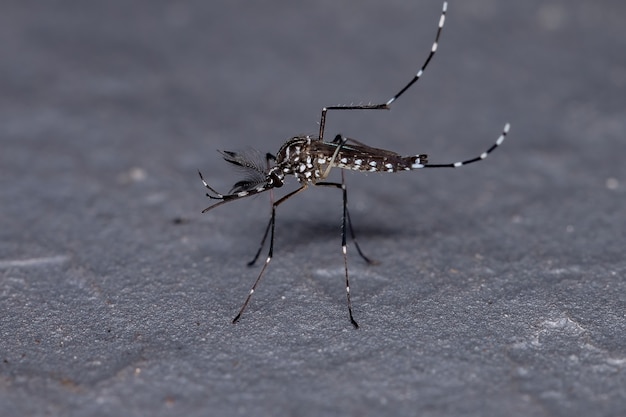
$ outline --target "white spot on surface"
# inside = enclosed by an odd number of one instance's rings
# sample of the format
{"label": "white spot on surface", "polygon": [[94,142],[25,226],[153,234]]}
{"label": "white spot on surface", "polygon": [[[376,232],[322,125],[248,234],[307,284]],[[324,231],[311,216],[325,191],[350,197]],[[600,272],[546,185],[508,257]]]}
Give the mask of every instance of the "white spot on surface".
{"label": "white spot on surface", "polygon": [[[417,169],[425,167],[423,166],[425,165],[418,163],[420,162],[416,162],[411,165],[411,169]],[[405,168],[405,170],[409,170],[409,168]]]}
{"label": "white spot on surface", "polygon": [[368,170],[371,172],[373,172],[377,171],[377,168],[376,167],[372,167]]}
{"label": "white spot on surface", "polygon": [[615,190],[620,187],[618,186],[620,185],[618,180],[615,178],[610,177],[612,178],[607,178],[605,184],[607,189],[611,190]]}
{"label": "white spot on surface", "polygon": [[55,256],[36,258],[19,259],[7,260],[0,260],[0,268],[26,267],[47,265],[54,264],[59,264],[65,262],[70,258],[67,256],[59,255]]}
{"label": "white spot on surface", "polygon": [[543,5],[537,9],[536,18],[539,24],[542,28],[550,31],[554,31],[560,29],[567,21],[568,16],[565,7],[559,5],[551,4],[546,4],[548,5]]}
{"label": "white spot on surface", "polygon": [[238,192],[237,195],[239,197],[243,197],[247,196],[249,192],[247,191],[240,191],[242,192]]}
{"label": "white spot on surface", "polygon": [[373,161],[369,162],[369,165],[373,167],[374,167],[378,164],[377,163],[376,161]]}
{"label": "white spot on surface", "polygon": [[483,152],[480,156],[481,159],[485,159],[487,156],[488,155],[487,152]]}
{"label": "white spot on surface", "polygon": [[563,317],[553,320],[546,320],[541,323],[542,327],[547,330],[552,329],[560,329],[572,334],[578,334],[582,333],[586,331],[586,329],[578,323],[568,317]]}
{"label": "white spot on surface", "polygon": [[607,359],[606,360],[607,364],[617,366],[626,366],[626,359],[624,358],[609,358]]}
{"label": "white spot on surface", "polygon": [[324,164],[326,163],[326,159],[324,158],[318,158],[318,163],[320,164]]}
{"label": "white spot on surface", "polygon": [[456,167],[461,167],[463,164],[463,162],[457,162],[453,164],[453,167],[458,168]]}
{"label": "white spot on surface", "polygon": [[359,165],[359,166],[361,165],[363,161],[360,159],[356,159],[354,162],[355,165]]}
{"label": "white spot on surface", "polygon": [[123,184],[127,184],[133,182],[139,182],[144,181],[147,177],[147,172],[143,169],[138,167],[134,167],[128,171],[118,175],[118,181]]}
{"label": "white spot on surface", "polygon": [[341,158],[340,161],[341,163],[346,164],[348,162],[347,158]]}
{"label": "white spot on surface", "polygon": [[385,163],[385,168],[389,169],[393,169],[393,165],[391,163],[387,163],[386,165]]}
{"label": "white spot on surface", "polygon": [[302,172],[304,172],[306,170],[306,166],[305,164],[301,164],[299,167],[299,171]]}

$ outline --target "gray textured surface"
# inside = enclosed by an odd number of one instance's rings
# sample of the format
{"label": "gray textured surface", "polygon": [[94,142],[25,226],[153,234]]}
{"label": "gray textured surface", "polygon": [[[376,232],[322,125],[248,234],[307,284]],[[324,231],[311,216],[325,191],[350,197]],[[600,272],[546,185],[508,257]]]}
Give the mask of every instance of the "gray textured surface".
{"label": "gray textured surface", "polygon": [[408,154],[428,152],[432,162],[457,160],[481,151],[493,141],[506,120],[512,123],[511,139],[487,161],[461,170],[433,170],[400,175],[348,175],[353,220],[363,248],[383,263],[369,268],[350,251],[354,312],[363,328],[354,331],[346,317],[339,236],[340,194],[330,189],[312,189],[279,208],[276,256],[241,323],[230,323],[259,269],[244,266],[256,248],[268,215],[267,198],[249,199],[200,215],[207,202],[195,169],[201,168],[213,186],[224,191],[238,178],[214,150],[255,148],[274,152],[289,135],[314,132],[322,105],[385,100],[409,78],[430,48],[441,6],[438,1],[324,1],[304,5],[278,1],[264,6],[222,1],[45,2],[6,0],[0,7],[0,415],[188,415],[334,415],[617,416],[626,413],[625,221],[626,155],[626,4],[622,1],[452,1],[440,49],[424,78],[390,112],[331,114],[327,130]]}

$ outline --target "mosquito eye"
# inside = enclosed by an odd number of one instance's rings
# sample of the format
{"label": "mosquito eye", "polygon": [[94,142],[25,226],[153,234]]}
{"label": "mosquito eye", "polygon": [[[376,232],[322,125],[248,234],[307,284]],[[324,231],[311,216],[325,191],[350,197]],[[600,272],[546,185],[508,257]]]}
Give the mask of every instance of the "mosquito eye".
{"label": "mosquito eye", "polygon": [[275,188],[279,188],[283,186],[283,182],[275,173],[271,173],[268,177],[268,184],[274,187]]}

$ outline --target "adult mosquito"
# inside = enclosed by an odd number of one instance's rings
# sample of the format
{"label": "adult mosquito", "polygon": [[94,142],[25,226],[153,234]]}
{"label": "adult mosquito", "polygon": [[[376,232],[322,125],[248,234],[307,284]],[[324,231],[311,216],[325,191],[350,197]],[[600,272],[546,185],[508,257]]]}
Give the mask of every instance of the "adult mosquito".
{"label": "adult mosquito", "polygon": [[[331,142],[324,139],[327,112],[331,110],[386,110],[419,79],[437,51],[439,40],[445,21],[448,2],[444,2],[434,42],[425,62],[411,80],[386,102],[379,104],[332,106],[322,108],[318,137],[295,136],[285,142],[274,156],[269,153],[262,159],[249,154],[229,151],[221,151],[224,160],[239,167],[247,174],[244,179],[234,184],[228,194],[219,193],[208,184],[200,172],[200,177],[204,185],[209,191],[205,196],[218,202],[204,209],[204,213],[226,203],[282,187],[287,176],[293,175],[300,184],[299,188],[271,203],[271,216],[267,225],[258,250],[249,265],[253,265],[257,261],[269,235],[269,251],[261,270],[233,322],[239,321],[273,256],[276,208],[292,197],[302,192],[310,185],[338,188],[342,190],[343,198],[343,206],[341,235],[345,274],[347,304],[350,321],[355,328],[359,327],[353,315],[349,281],[346,240],[349,233],[360,256],[370,265],[373,261],[365,256],[356,240],[348,208],[347,191],[343,170],[348,169],[363,172],[389,172],[408,171],[425,168],[458,168],[484,159],[503,142],[511,126],[507,123],[496,141],[486,151],[473,158],[453,163],[433,164],[429,163],[426,153],[409,156],[402,156],[392,151],[371,147],[354,139],[337,134]],[[325,181],[333,168],[341,168],[341,182],[329,182]]]}

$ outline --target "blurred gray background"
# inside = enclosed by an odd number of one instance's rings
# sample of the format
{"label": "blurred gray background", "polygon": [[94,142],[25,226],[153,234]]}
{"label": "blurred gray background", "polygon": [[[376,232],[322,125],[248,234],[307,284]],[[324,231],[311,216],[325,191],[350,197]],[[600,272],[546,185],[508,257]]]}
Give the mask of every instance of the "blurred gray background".
{"label": "blurred gray background", "polygon": [[347,319],[340,238],[341,194],[336,190],[314,187],[279,207],[275,256],[240,324],[230,324],[262,266],[245,266],[256,250],[269,215],[268,195],[242,200],[200,215],[209,202],[196,172],[200,168],[212,186],[225,193],[240,178],[215,149],[275,151],[292,135],[315,134],[322,106],[385,101],[415,74],[432,45],[441,9],[441,1],[369,1],[265,2],[114,0],[105,2],[4,0],[0,8],[0,410],[2,416],[169,416],[279,416],[451,416],[618,416],[626,414],[626,269],[625,252],[626,150],[626,2],[451,0],[440,48],[423,78],[387,112],[335,112],[328,116],[327,135],[342,133],[368,144],[405,154],[428,153],[432,163],[454,161],[479,154],[496,139],[505,122],[513,124],[509,138],[487,161],[457,170],[430,170],[392,175],[347,174],[352,217],[360,244],[380,265],[368,266],[348,247],[354,311],[362,329],[354,330]]}

